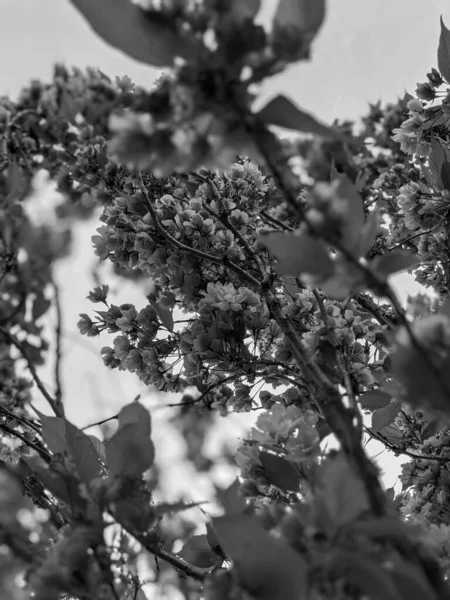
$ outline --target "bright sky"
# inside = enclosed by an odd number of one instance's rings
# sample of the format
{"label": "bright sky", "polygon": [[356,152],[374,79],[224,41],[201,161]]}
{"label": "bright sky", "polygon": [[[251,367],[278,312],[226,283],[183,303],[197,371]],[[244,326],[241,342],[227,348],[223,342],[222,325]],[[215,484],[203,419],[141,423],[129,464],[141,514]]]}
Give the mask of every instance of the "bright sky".
{"label": "bright sky", "polygon": [[[427,70],[436,65],[436,51],[439,34],[439,15],[450,27],[450,5],[447,0],[434,0],[426,4],[421,0],[340,0],[330,1],[326,22],[313,47],[313,61],[293,67],[267,84],[263,95],[269,96],[281,91],[321,119],[330,122],[334,117],[355,118],[364,112],[369,101],[390,100],[403,95],[405,89],[412,92],[417,81],[424,81]],[[0,37],[2,49],[2,62],[0,70],[0,94],[14,95],[33,78],[50,79],[54,62],[64,62],[69,66],[96,66],[110,76],[127,74],[137,83],[150,86],[159,72],[144,65],[137,64],[97,39],[67,0],[0,0]],[[95,232],[85,229],[77,232],[76,254],[80,261],[61,264],[57,274],[63,291],[67,337],[64,371],[68,416],[80,425],[108,416],[142,390],[133,375],[106,371],[95,349],[109,343],[105,337],[98,343],[78,336],[76,325],[79,312],[90,312],[93,306],[84,299],[92,285],[85,258],[90,256],[90,236]],[[140,308],[145,299],[121,284],[120,302],[132,301],[133,294]],[[147,400],[147,405],[155,403],[155,396]],[[167,444],[167,430],[164,438],[159,441]],[[406,290],[404,277],[399,283]],[[178,449],[171,444],[174,457]]]}

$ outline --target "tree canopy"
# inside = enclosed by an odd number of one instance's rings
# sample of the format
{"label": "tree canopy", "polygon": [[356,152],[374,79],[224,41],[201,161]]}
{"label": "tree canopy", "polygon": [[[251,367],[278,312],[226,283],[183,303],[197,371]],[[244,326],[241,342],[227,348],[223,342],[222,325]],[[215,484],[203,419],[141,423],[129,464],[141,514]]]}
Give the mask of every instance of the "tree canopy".
{"label": "tree canopy", "polygon": [[[55,66],[52,82],[33,81],[15,101],[0,97],[0,547],[0,595],[11,600],[146,600],[150,585],[159,585],[168,596],[211,600],[448,599],[450,564],[450,301],[449,193],[450,189],[450,32],[442,21],[436,64],[413,92],[389,105],[372,104],[361,122],[324,123],[280,93],[256,112],[254,106],[261,83],[297,61],[310,59],[312,45],[325,17],[324,0],[280,0],[269,27],[257,24],[260,0],[181,2],[177,1],[71,0],[97,36],[134,59],[166,70],[151,90],[136,87],[127,77],[112,80],[100,71]],[[106,282],[86,291],[94,307],[77,322],[81,335],[106,338],[101,353],[105,368],[133,372],[150,389],[181,394],[173,410],[186,442],[187,456],[198,472],[212,473],[214,465],[205,447],[207,433],[217,420],[230,414],[257,411],[255,423],[235,455],[223,459],[238,466],[239,477],[228,489],[217,486],[215,503],[169,502],[160,495],[158,457],[165,450],[153,442],[151,412],[138,400],[126,401],[101,439],[66,419],[60,369],[63,358],[60,295],[53,271],[57,260],[70,253],[73,225],[99,210],[101,222],[91,240],[98,259],[113,265],[116,276],[131,278],[143,288],[142,305],[114,304]],[[34,222],[28,212],[34,175],[46,170],[62,195],[51,224]],[[365,447],[369,439],[380,441],[388,452],[404,458],[398,488],[385,489],[380,473]],[[407,270],[431,293],[412,297],[404,307],[392,289],[389,276]],[[39,366],[53,359],[55,383],[52,389],[40,379]],[[184,512],[194,506],[206,516],[206,527],[184,519]],[[46,400],[50,415],[37,410],[33,402],[39,393]],[[56,330],[48,328],[48,314],[56,315]]]}

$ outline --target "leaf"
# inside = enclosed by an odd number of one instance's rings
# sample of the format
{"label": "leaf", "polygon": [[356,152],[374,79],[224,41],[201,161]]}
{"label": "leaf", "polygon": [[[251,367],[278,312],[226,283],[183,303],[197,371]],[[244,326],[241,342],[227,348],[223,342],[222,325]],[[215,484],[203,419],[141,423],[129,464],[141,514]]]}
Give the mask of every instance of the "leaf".
{"label": "leaf", "polygon": [[39,415],[42,427],[42,434],[44,441],[53,454],[61,453],[60,454],[68,453],[68,447],[66,439],[66,433],[65,420],[58,417],[47,416],[37,411],[38,415]]}
{"label": "leaf", "polygon": [[390,403],[391,397],[387,394],[379,390],[371,390],[366,392],[360,396],[359,401],[362,407],[366,409],[373,410],[379,409],[384,407]]}
{"label": "leaf", "polygon": [[432,185],[442,189],[443,185],[441,177],[441,170],[446,158],[444,149],[440,142],[434,137],[432,137],[430,142],[431,148],[431,152],[428,159],[429,167],[430,172],[432,180]]}
{"label": "leaf", "polygon": [[439,41],[437,54],[438,68],[441,74],[446,81],[450,84],[450,30],[446,27],[444,23],[441,15],[440,21],[441,29]]}
{"label": "leaf", "polygon": [[268,248],[278,261],[276,268],[277,272],[282,275],[291,275],[295,277],[303,273],[308,273],[313,275],[317,275],[325,279],[333,273],[334,266],[324,242],[318,240],[305,233],[298,235],[286,232],[273,232],[261,236],[258,238],[261,243]]}
{"label": "leaf", "polygon": [[213,552],[219,556],[223,559],[227,558],[226,557],[222,549],[218,538],[212,526],[208,522],[206,525],[207,534],[206,535],[208,543]]}
{"label": "leaf", "polygon": [[[357,521],[349,526],[349,532],[359,535],[369,536],[373,539],[387,541],[402,542],[410,537],[412,531],[411,526],[402,521],[396,517],[381,517]],[[389,499],[394,502],[394,497]]]}
{"label": "leaf", "polygon": [[379,432],[394,421],[401,409],[402,403],[397,401],[393,401],[387,405],[374,411],[372,415],[372,428],[375,432]]}
{"label": "leaf", "polygon": [[195,48],[193,38],[182,37],[175,32],[172,26],[172,21],[156,13],[150,13],[133,4],[130,0],[70,0],[75,8],[79,11],[90,26],[105,42],[138,61],[157,67],[171,66],[177,56],[187,60],[194,58],[195,54]]}
{"label": "leaf", "polygon": [[372,246],[376,239],[379,229],[380,213],[378,208],[369,213],[368,217],[362,228],[360,239],[360,244],[358,253],[359,257],[365,257],[370,250],[371,250]]}
{"label": "leaf", "polygon": [[278,95],[267,103],[256,115],[260,119],[267,124],[302,132],[314,134],[325,137],[338,138],[340,134],[332,128],[319,122],[313,116],[299,108],[284,96]]}
{"label": "leaf", "polygon": [[268,534],[256,520],[244,515],[236,516],[226,516],[213,519],[213,526],[220,543],[226,554],[233,562],[238,573],[241,586],[257,600],[297,600],[304,597],[306,591],[307,575],[306,565],[301,555]]}
{"label": "leaf", "polygon": [[61,119],[69,122],[73,122],[79,111],[78,105],[71,94],[66,90],[68,89],[63,88],[61,95],[60,101],[59,116]]}
{"label": "leaf", "polygon": [[93,435],[89,435],[88,437],[90,438],[97,453],[100,459],[103,463],[106,463],[106,459],[105,450],[104,444],[100,439]]}
{"label": "leaf", "polygon": [[450,162],[446,160],[441,166],[440,175],[443,187],[446,190],[450,190]]}
{"label": "leaf", "polygon": [[231,0],[230,5],[231,3],[230,9],[232,16],[237,20],[241,21],[247,19],[254,19],[254,18],[260,10],[261,0]]}
{"label": "leaf", "polygon": [[79,483],[73,476],[68,473],[62,474],[56,472],[46,467],[44,463],[37,457],[23,457],[24,462],[30,467],[41,483],[52,495],[71,506],[83,506],[85,503],[81,497],[78,490]]}
{"label": "leaf", "polygon": [[131,477],[140,477],[142,473],[152,466],[154,459],[154,447],[150,438],[139,435],[137,427],[133,424],[128,424],[117,431],[105,444],[106,463],[108,468],[113,474]]}
{"label": "leaf", "polygon": [[211,549],[210,545],[208,543],[206,535],[197,535],[192,537],[191,537],[177,554],[187,562],[201,568],[208,568],[213,566],[218,563],[218,558]]}
{"label": "leaf", "polygon": [[264,471],[264,475],[271,485],[275,485],[283,490],[298,492],[301,478],[297,470],[294,465],[282,457],[262,451],[259,455],[260,460]]}
{"label": "leaf", "polygon": [[370,263],[370,266],[375,270],[377,274],[386,277],[399,272],[410,269],[419,265],[424,260],[412,253],[404,250],[398,249],[384,254],[384,255],[375,257]]}
{"label": "leaf", "polygon": [[299,29],[303,32],[307,32],[313,35],[318,31],[323,22],[325,15],[325,0],[279,0],[277,10],[274,16],[274,24],[280,27],[294,27]]}
{"label": "leaf", "polygon": [[132,402],[122,408],[118,415],[118,421],[119,427],[117,431],[105,444],[105,453],[107,466],[114,474],[132,477],[140,477],[144,471],[152,466],[154,459],[154,447],[150,438],[151,432],[151,420],[149,411],[138,402]]}
{"label": "leaf", "polygon": [[98,455],[93,443],[89,436],[84,433],[66,420],[66,438],[68,445],[70,454],[74,462],[81,481],[88,484],[94,479],[101,475],[101,468]]}
{"label": "leaf", "polygon": [[319,515],[329,529],[328,533],[332,536],[341,527],[355,520],[369,508],[366,491],[362,483],[357,477],[343,455],[339,455],[334,458],[329,458],[322,463],[319,472],[319,484],[317,488],[316,499],[319,509]]}
{"label": "leaf", "polygon": [[393,443],[398,442],[398,441],[403,439],[403,435],[400,429],[399,429],[394,425],[387,425],[387,426],[383,428],[380,432],[389,442]]}
{"label": "leaf", "polygon": [[151,298],[149,301],[150,303],[156,311],[159,318],[162,324],[171,332],[173,331],[174,325],[173,315],[171,310],[154,301]]}
{"label": "leaf", "polygon": [[388,572],[379,565],[375,564],[359,554],[360,553],[350,552],[338,548],[335,552],[328,566],[333,572],[346,579],[371,599],[376,600],[399,600],[397,590]]}
{"label": "leaf", "polygon": [[434,592],[430,587],[429,583],[425,579],[423,570],[419,569],[403,560],[397,557],[393,557],[393,562],[390,575],[398,591],[398,598],[401,600],[435,600],[436,596]]}
{"label": "leaf", "polygon": [[227,489],[217,489],[216,492],[218,501],[222,506],[227,514],[231,515],[236,514],[242,514],[246,508],[246,503],[243,497],[239,494],[240,486],[238,479],[236,479]]}
{"label": "leaf", "polygon": [[51,305],[51,301],[45,298],[44,294],[38,294],[36,298],[33,303],[32,310],[32,315],[33,321],[37,321],[41,316],[43,316]]}
{"label": "leaf", "polygon": [[353,182],[345,175],[340,175],[338,185],[336,189],[336,193],[337,197],[346,201],[345,206],[345,213],[341,216],[343,223],[341,234],[341,242],[346,249],[353,253],[361,244],[361,233],[364,223],[364,211],[362,198]]}

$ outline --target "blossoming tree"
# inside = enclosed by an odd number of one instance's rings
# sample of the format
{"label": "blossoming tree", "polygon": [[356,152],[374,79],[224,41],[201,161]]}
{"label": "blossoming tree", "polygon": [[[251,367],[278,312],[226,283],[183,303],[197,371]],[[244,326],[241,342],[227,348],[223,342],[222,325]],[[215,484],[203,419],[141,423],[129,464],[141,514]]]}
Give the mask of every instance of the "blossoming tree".
{"label": "blossoming tree", "polygon": [[[99,71],[55,68],[53,83],[32,82],[16,102],[0,99],[0,182],[1,212],[0,343],[2,376],[0,411],[0,534],[2,598],[146,599],[140,559],[154,557],[145,570],[162,584],[170,581],[185,598],[228,599],[401,599],[443,600],[449,597],[450,399],[450,253],[448,239],[450,176],[449,132],[450,32],[442,22],[437,64],[413,95],[387,106],[373,105],[360,126],[342,121],[326,126],[279,94],[257,113],[253,107],[259,84],[297,60],[306,60],[325,15],[324,1],[280,0],[268,31],[255,22],[260,0],[132,3],[128,0],[71,0],[98,35],[134,59],[167,70],[151,91],[135,87],[126,77],[113,82]],[[59,293],[53,277],[53,261],[70,251],[70,223],[91,214],[94,206],[102,206],[101,224],[92,240],[99,260],[112,262],[118,274],[154,285],[142,306],[111,304],[108,285],[98,285],[88,298],[103,309],[80,315],[79,330],[88,337],[114,335],[101,352],[106,368],[132,371],[145,385],[164,392],[178,392],[189,456],[200,471],[212,466],[202,454],[202,439],[218,413],[258,411],[257,422],[235,457],[241,475],[229,489],[216,491],[220,510],[210,511],[206,529],[197,531],[180,518],[189,504],[156,501],[157,477],[149,411],[139,402],[127,403],[115,417],[117,429],[102,440],[75,427],[65,416],[59,369],[61,358]],[[24,209],[32,176],[46,168],[64,196],[55,226],[33,225]],[[385,489],[364,444],[370,437],[404,460],[400,490]],[[389,276],[407,269],[435,295],[412,298],[404,309],[389,284]],[[51,311],[57,316],[54,390],[42,383],[37,368],[50,357],[44,317]],[[45,398],[53,415],[45,415],[32,406],[37,392]]]}

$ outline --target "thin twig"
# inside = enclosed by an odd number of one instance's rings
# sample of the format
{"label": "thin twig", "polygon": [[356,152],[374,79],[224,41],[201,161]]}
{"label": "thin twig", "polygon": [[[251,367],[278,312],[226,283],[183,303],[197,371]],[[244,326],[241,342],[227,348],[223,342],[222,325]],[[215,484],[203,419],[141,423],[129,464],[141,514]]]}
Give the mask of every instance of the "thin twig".
{"label": "thin twig", "polygon": [[82,431],[86,430],[93,427],[102,425],[103,424],[112,420],[117,420],[118,418],[118,414],[100,421],[92,424],[90,424],[81,428]]}
{"label": "thin twig", "polygon": [[49,404],[55,415],[59,417],[64,417],[57,402],[49,393],[42,382],[26,350],[22,344],[2,327],[0,327],[0,333],[10,343],[17,348],[26,362],[29,370],[38,388]]}
{"label": "thin twig", "polygon": [[55,392],[55,400],[60,410],[64,415],[64,410],[62,400],[62,394],[63,396],[61,376],[62,352],[61,348],[62,336],[62,314],[59,289],[56,283],[53,281],[55,303],[57,323],[56,322],[55,337],[55,363],[54,370],[56,391]]}

